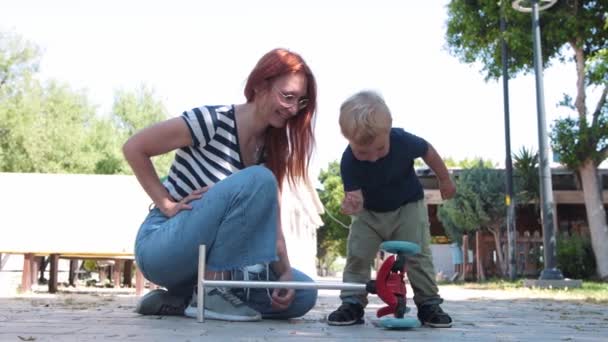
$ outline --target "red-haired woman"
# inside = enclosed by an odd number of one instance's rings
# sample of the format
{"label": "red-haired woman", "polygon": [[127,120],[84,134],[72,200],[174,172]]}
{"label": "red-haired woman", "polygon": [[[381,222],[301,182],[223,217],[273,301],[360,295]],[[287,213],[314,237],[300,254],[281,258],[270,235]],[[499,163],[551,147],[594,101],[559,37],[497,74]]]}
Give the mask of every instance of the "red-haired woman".
{"label": "red-haired woman", "polygon": [[[290,266],[279,216],[278,190],[286,176],[291,180],[306,177],[313,144],[312,128],[316,106],[316,85],[314,76],[300,55],[284,49],[275,49],[264,55],[250,73],[245,89],[246,103],[237,105],[203,106],[184,112],[181,116],[151,126],[133,135],[124,145],[123,152],[141,185],[155,204],[138,232],[135,244],[135,255],[138,266],[147,279],[166,288],[152,291],[140,299],[135,311],[145,315],[165,315],[172,314],[196,317],[196,298],[193,294],[197,280],[198,247],[204,243],[207,247],[206,279],[239,279],[266,276],[271,280],[290,281],[312,281],[308,276]],[[263,318],[289,318],[303,315],[315,305],[317,294],[316,290],[267,290],[263,289],[237,290],[211,288],[205,290],[205,314],[207,318],[234,321],[254,321]],[[175,150],[176,155],[166,180],[161,183],[149,158]]]}

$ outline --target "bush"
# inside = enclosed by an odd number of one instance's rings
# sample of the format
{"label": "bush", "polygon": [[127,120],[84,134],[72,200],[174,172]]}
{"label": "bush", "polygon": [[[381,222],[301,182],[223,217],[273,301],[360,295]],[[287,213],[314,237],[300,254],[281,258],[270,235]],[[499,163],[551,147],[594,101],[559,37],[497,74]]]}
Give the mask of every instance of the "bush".
{"label": "bush", "polygon": [[596,274],[596,264],[595,259],[589,238],[578,235],[570,235],[564,234],[558,236],[557,243],[557,260],[558,266],[565,277],[576,279],[588,279],[593,278]]}

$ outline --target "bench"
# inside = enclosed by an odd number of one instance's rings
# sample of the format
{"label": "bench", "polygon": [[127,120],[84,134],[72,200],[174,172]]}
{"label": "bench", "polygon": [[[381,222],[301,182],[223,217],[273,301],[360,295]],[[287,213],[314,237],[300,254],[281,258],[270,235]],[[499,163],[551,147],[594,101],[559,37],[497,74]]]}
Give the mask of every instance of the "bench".
{"label": "bench", "polygon": [[[0,259],[5,259],[11,255],[20,254],[24,256],[20,290],[23,292],[29,292],[32,286],[36,281],[36,276],[38,272],[40,259],[43,257],[48,257],[49,271],[48,289],[49,293],[57,293],[58,281],[58,263],[59,259],[70,259],[69,284],[75,286],[74,281],[76,270],[78,260],[110,260],[114,262],[112,279],[115,285],[124,285],[128,287],[132,287],[132,268],[134,265],[134,255],[126,253],[122,254],[118,253],[105,254],[97,253],[63,253],[58,251],[50,252],[27,252],[2,250],[0,254]],[[142,294],[145,281],[142,274],[136,268],[136,294]]]}
{"label": "bench", "polygon": [[[0,271],[9,254],[22,254],[24,258],[22,273],[21,290],[26,292],[30,290],[38,269],[37,264],[38,257],[49,257],[49,292],[53,293],[57,291],[57,264],[59,259],[80,260],[113,260],[115,264],[113,275],[115,284],[120,284],[120,274],[122,269],[127,286],[131,283],[131,269],[134,262],[133,248],[137,231],[147,212],[150,200],[139,184],[134,176],[120,175],[95,175],[0,173],[0,188],[2,192],[0,199]],[[139,295],[143,289],[144,278],[137,270],[136,279],[136,291]]]}

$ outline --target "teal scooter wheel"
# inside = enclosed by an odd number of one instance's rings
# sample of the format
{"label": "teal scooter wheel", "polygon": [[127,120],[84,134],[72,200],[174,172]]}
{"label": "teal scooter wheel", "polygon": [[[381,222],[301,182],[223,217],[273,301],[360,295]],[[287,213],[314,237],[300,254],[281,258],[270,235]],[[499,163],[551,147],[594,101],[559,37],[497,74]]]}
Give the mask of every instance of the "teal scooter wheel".
{"label": "teal scooter wheel", "polygon": [[379,325],[387,329],[408,329],[417,328],[421,326],[420,320],[410,317],[405,318],[383,318],[379,320]]}
{"label": "teal scooter wheel", "polygon": [[380,249],[393,254],[401,253],[407,256],[418,254],[422,251],[421,250],[418,244],[406,241],[385,241],[380,245]]}

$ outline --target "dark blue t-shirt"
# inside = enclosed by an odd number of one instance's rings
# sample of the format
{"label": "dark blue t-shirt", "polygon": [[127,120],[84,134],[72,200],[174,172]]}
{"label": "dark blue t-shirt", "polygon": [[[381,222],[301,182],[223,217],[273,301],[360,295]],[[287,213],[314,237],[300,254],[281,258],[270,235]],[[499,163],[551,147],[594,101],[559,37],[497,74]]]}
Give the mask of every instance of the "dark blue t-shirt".
{"label": "dark blue t-shirt", "polygon": [[374,162],[360,161],[355,158],[349,145],[342,155],[341,164],[341,175],[345,192],[361,189],[364,197],[364,208],[371,211],[384,212],[395,210],[407,203],[417,201],[424,198],[423,188],[415,172],[414,165],[414,160],[425,155],[428,149],[428,143],[423,139],[405,131],[401,128],[392,128],[390,134],[390,144],[389,153],[384,157]]}

